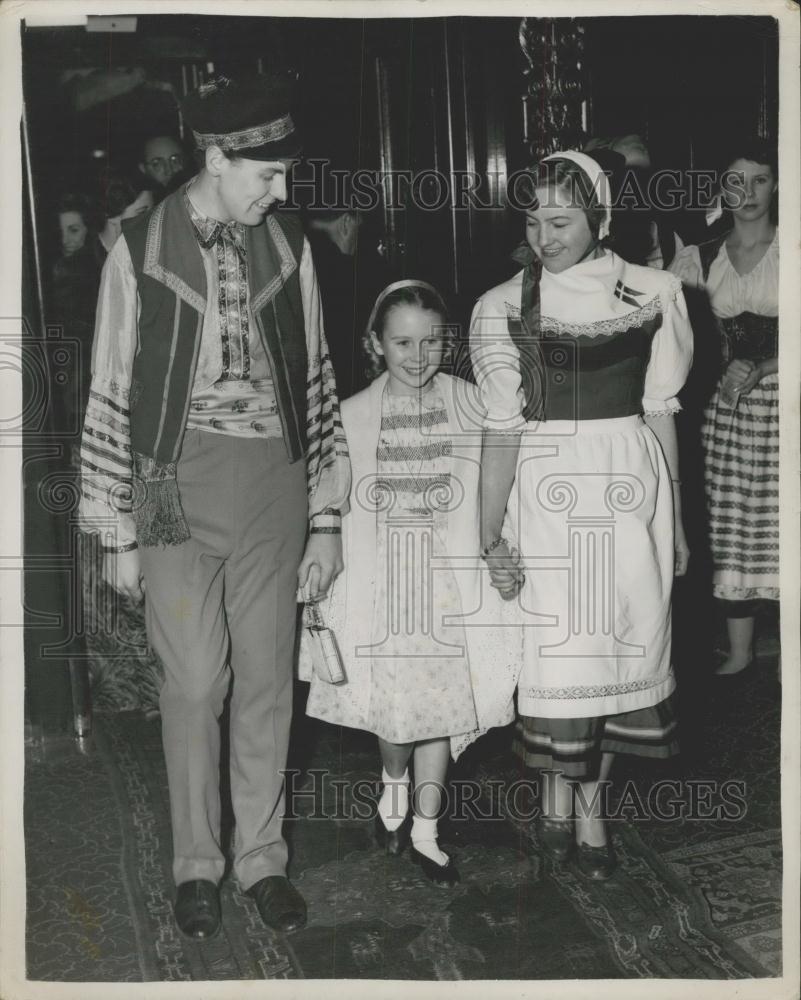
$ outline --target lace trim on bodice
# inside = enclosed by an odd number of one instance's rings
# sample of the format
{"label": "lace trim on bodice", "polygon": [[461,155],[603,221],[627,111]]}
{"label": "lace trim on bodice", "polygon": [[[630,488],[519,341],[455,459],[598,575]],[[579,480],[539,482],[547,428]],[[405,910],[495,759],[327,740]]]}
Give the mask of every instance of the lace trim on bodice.
{"label": "lace trim on bodice", "polygon": [[[641,307],[619,316],[587,323],[577,323],[567,322],[543,315],[540,320],[542,333],[548,336],[565,336],[591,338],[605,337],[624,332],[632,327],[639,327],[655,319],[665,311],[668,303],[676,298],[681,289],[681,282],[671,275],[670,287],[656,296]],[[522,315],[520,307],[506,301],[505,305],[508,319],[520,320]]]}

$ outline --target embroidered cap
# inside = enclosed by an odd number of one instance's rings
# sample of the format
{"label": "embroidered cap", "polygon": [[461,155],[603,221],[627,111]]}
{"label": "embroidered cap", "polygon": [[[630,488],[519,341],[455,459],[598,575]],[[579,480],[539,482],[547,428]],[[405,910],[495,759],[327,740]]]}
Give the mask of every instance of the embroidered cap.
{"label": "embroidered cap", "polygon": [[265,161],[297,158],[302,147],[290,113],[291,84],[288,79],[259,75],[235,81],[221,76],[201,86],[185,98],[182,104],[183,114],[192,131],[197,147],[202,150],[215,146],[227,151],[233,151],[245,158]]}

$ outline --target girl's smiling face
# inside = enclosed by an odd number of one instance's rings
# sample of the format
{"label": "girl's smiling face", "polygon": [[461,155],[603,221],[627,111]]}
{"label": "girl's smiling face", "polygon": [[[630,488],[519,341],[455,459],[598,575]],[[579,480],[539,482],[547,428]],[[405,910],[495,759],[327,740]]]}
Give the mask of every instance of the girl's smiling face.
{"label": "girl's smiling face", "polygon": [[568,194],[560,187],[538,188],[536,192],[537,206],[526,212],[526,240],[546,270],[556,273],[564,271],[583,259],[595,242],[585,211],[570,201]]}
{"label": "girl's smiling face", "polygon": [[384,357],[389,375],[388,387],[390,392],[397,395],[411,395],[421,390],[434,376],[441,364],[444,347],[444,319],[438,312],[423,309],[416,305],[400,303],[387,312],[380,337],[373,331],[370,335],[375,352]]}

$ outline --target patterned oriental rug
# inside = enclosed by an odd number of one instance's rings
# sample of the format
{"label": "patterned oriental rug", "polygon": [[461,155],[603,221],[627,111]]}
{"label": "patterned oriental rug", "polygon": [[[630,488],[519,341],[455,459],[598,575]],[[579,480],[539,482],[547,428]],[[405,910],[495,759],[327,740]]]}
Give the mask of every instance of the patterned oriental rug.
{"label": "patterned oriental rug", "polygon": [[[289,939],[265,929],[252,903],[226,878],[222,895],[224,933],[202,946],[183,940],[172,919],[171,850],[166,781],[158,721],[133,712],[99,718],[87,753],[60,753],[57,759],[29,760],[26,783],[26,829],[28,877],[28,975],[30,979],[72,981],[234,980],[283,978],[460,979],[670,978],[743,979],[777,974],[740,947],[726,928],[753,935],[776,918],[775,884],[762,884],[764,907],[754,906],[744,923],[720,892],[711,901],[702,881],[722,864],[733,882],[747,873],[756,880],[766,853],[777,849],[770,835],[692,851],[684,858],[674,849],[671,865],[646,845],[632,824],[616,824],[619,870],[608,884],[587,883],[570,866],[557,868],[541,859],[527,827],[511,817],[453,822],[445,848],[455,852],[464,881],[451,892],[431,886],[407,858],[388,858],[373,845],[368,820],[345,818],[353,781],[376,779],[376,755],[372,738],[301,719],[293,745],[304,748],[295,787],[308,793],[295,799],[295,819],[287,822],[292,878],[309,903],[309,925]],[[341,804],[312,793],[315,769],[329,768],[346,783]],[[477,773],[480,780],[499,776],[492,770]]]}

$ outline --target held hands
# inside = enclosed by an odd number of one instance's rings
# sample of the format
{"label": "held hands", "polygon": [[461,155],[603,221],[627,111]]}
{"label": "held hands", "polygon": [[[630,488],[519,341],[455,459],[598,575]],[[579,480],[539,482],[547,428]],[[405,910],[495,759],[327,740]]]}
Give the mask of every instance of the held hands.
{"label": "held hands", "polygon": [[762,378],[762,371],[760,366],[748,360],[738,359],[731,362],[726,369],[721,385],[721,391],[725,401],[732,403],[736,401],[739,396],[747,395]]}
{"label": "held hands", "polygon": [[334,579],[344,569],[341,534],[312,533],[309,537],[303,557],[298,570],[298,583],[302,591],[306,588],[312,601],[318,601],[324,597]]}
{"label": "held hands", "polygon": [[145,589],[144,579],[142,573],[138,548],[123,552],[108,551],[104,553],[103,560],[102,574],[104,581],[110,585],[114,590],[138,604],[144,599]]}
{"label": "held hands", "polygon": [[525,582],[525,575],[520,565],[521,559],[519,551],[515,549],[511,549],[506,541],[502,540],[492,548],[492,551],[483,556],[490,573],[491,585],[497,590],[502,599],[508,601],[514,599],[522,589]]}

